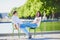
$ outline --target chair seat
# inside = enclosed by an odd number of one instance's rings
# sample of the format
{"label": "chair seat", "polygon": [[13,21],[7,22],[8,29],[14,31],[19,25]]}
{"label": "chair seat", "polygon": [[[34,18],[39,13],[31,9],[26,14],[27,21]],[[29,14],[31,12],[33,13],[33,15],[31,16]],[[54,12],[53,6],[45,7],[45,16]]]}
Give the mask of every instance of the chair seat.
{"label": "chair seat", "polygon": [[36,29],[36,27],[34,28],[29,28],[32,29]]}

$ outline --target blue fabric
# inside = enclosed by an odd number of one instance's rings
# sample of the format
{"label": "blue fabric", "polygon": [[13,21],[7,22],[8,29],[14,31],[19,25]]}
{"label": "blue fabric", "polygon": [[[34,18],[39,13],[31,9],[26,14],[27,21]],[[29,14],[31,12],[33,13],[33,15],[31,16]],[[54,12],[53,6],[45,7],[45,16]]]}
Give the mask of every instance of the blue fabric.
{"label": "blue fabric", "polygon": [[20,24],[20,28],[25,28],[27,26],[24,24]]}
{"label": "blue fabric", "polygon": [[34,28],[37,27],[37,24],[29,23],[31,22],[25,22],[27,23],[20,24],[20,27],[23,32],[27,35],[29,36],[29,32],[27,31],[26,27]]}
{"label": "blue fabric", "polygon": [[30,35],[27,29],[25,28],[20,28],[25,34],[29,36]]}
{"label": "blue fabric", "polygon": [[26,23],[27,25],[27,27],[33,28],[37,27],[37,24],[30,23]]}
{"label": "blue fabric", "polygon": [[19,27],[23,28],[28,27],[33,28],[37,27],[37,24],[31,23],[32,22],[27,22],[19,25],[21,26]]}

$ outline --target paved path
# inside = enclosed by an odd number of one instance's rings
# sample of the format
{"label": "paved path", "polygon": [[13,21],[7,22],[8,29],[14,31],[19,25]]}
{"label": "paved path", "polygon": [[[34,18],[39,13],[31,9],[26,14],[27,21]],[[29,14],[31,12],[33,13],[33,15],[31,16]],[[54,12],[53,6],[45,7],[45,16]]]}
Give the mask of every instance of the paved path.
{"label": "paved path", "polygon": [[32,36],[33,38],[32,39],[28,39],[28,36],[20,36],[20,38],[17,36],[2,36],[1,35],[0,40],[60,40],[60,33],[58,34],[46,34],[40,35],[42,34],[38,35],[35,35],[35,38],[33,34]]}

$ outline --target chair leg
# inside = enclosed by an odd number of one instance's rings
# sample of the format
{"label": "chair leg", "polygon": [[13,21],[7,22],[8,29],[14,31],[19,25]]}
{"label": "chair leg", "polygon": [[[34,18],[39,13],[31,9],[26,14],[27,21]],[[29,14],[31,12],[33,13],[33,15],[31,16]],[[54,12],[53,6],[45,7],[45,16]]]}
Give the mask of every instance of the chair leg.
{"label": "chair leg", "polygon": [[20,32],[18,28],[18,36],[20,39]]}
{"label": "chair leg", "polygon": [[12,38],[14,38],[14,29],[12,29]]}
{"label": "chair leg", "polygon": [[[34,29],[34,36],[35,38],[36,29]],[[30,28],[29,31],[30,33]]]}
{"label": "chair leg", "polygon": [[13,31],[12,36],[14,36],[14,28]]}
{"label": "chair leg", "polygon": [[34,29],[34,36],[35,38],[36,29]]}
{"label": "chair leg", "polygon": [[30,33],[30,28],[29,31]]}

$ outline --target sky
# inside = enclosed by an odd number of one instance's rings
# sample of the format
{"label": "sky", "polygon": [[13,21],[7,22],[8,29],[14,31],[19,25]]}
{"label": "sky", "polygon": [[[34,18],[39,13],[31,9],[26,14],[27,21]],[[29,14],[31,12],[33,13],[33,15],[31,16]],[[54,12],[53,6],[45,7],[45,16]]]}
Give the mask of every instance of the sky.
{"label": "sky", "polygon": [[6,13],[10,12],[12,8],[17,7],[19,7],[25,4],[27,0],[0,0],[0,13]]}

